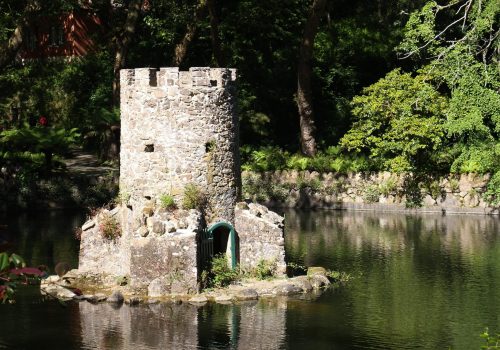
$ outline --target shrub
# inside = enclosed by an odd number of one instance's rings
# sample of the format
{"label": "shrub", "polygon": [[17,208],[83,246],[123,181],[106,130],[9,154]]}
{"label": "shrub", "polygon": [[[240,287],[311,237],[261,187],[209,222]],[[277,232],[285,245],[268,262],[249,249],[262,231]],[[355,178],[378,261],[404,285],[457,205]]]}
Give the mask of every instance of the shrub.
{"label": "shrub", "polygon": [[196,185],[192,184],[187,184],[184,190],[184,195],[182,205],[183,209],[201,209],[205,204],[206,199],[204,194]]}
{"label": "shrub", "polygon": [[101,212],[99,220],[99,231],[103,238],[110,240],[114,240],[121,236],[121,228],[119,223],[116,218],[107,212]]}
{"label": "shrub", "polygon": [[269,261],[264,259],[260,259],[258,263],[254,270],[252,271],[252,275],[259,280],[263,280],[269,278],[273,276],[275,271],[275,262],[273,261]]}
{"label": "shrub", "polygon": [[352,277],[351,275],[347,273],[342,271],[328,270],[327,271],[326,276],[331,280],[334,282],[345,282],[349,281]]}
{"label": "shrub", "polygon": [[488,183],[486,190],[486,191],[483,196],[486,202],[494,206],[499,206],[500,204],[500,171],[497,171],[491,178]]}
{"label": "shrub", "polygon": [[326,172],[332,171],[345,173],[350,172],[369,171],[382,169],[379,165],[364,155],[360,154],[350,154],[342,153],[339,147],[332,146],[323,151],[318,152],[314,157],[307,157],[301,154],[292,154],[277,147],[270,146],[257,149],[253,149],[249,146],[241,146],[242,170],[262,172],[266,171],[285,170],[283,169],[305,171],[303,170]]}
{"label": "shrub", "polygon": [[397,187],[397,181],[392,176],[385,181],[380,184],[379,188],[380,192],[383,196],[387,197],[392,194],[396,193]]}
{"label": "shrub", "polygon": [[321,190],[322,184],[320,180],[316,178],[311,179],[307,179],[301,174],[297,180],[297,188],[300,189],[310,188],[311,190],[315,192],[319,192]]}
{"label": "shrub", "polygon": [[165,194],[160,197],[160,203],[161,207],[168,210],[172,210],[177,208],[177,206],[173,197],[173,196],[166,194]]}
{"label": "shrub", "polygon": [[500,332],[495,335],[491,335],[487,327],[484,332],[479,336],[485,340],[485,344],[480,348],[482,349],[491,350],[496,349],[500,349]]}
{"label": "shrub", "polygon": [[208,279],[209,279],[209,285],[213,287],[220,288],[228,285],[239,278],[239,273],[235,270],[231,269],[228,264],[227,256],[223,252],[212,259],[210,271]]}
{"label": "shrub", "polygon": [[375,184],[372,184],[365,187],[364,190],[363,198],[366,203],[375,203],[379,201],[380,193],[379,187]]}
{"label": "shrub", "polygon": [[456,179],[450,179],[449,182],[450,191],[454,193],[459,192],[459,181]]}
{"label": "shrub", "polygon": [[408,208],[417,208],[422,206],[423,199],[422,192],[420,186],[420,180],[418,176],[411,174],[407,174],[404,179],[403,188],[403,193],[405,196],[405,206]]}
{"label": "shrub", "polygon": [[436,200],[442,195],[442,191],[443,191],[440,185],[438,180],[435,180],[428,183],[427,184],[427,191],[430,196],[435,200]]}

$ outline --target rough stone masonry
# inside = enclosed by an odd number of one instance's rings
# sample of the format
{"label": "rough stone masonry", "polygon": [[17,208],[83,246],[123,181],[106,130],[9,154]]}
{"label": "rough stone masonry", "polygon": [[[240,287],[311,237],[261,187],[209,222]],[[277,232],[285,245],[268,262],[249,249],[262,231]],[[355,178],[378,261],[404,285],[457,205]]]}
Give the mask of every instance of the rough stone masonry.
{"label": "rough stone masonry", "polygon": [[[261,260],[274,263],[276,274],[285,274],[283,218],[258,204],[237,204],[240,194],[240,177],[238,121],[235,111],[234,86],[237,71],[231,69],[199,67],[180,72],[178,68],[146,68],[121,70],[121,126],[120,189],[122,204],[111,210],[102,210],[82,226],[78,274],[108,286],[125,280],[130,287],[156,297],[168,294],[187,294],[199,291],[200,265],[200,235],[207,227],[222,220],[236,228],[238,264],[246,271],[256,267]],[[194,186],[204,193],[207,199],[202,211],[181,209],[173,210],[162,208],[160,198],[164,195],[170,195],[180,204],[187,186]]]}

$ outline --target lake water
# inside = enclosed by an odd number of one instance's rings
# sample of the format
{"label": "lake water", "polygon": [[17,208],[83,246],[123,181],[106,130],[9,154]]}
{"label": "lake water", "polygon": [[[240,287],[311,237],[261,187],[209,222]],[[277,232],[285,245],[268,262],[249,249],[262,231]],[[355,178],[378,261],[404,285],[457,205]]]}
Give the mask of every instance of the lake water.
{"label": "lake water", "polygon": [[[0,348],[19,349],[333,349],[479,349],[483,342],[479,336],[486,326],[493,331],[500,331],[500,219],[496,217],[465,216],[412,215],[392,213],[322,211],[304,212],[286,211],[286,248],[289,261],[308,266],[317,265],[350,273],[354,277],[348,283],[307,300],[271,300],[233,305],[210,304],[203,307],[163,304],[114,307],[108,304],[72,303],[62,306],[57,302],[41,298],[35,289],[24,288],[19,292],[17,305],[0,305]],[[86,219],[81,213],[49,212],[40,214],[5,215],[0,218],[0,225],[8,225],[8,230],[0,228],[0,243],[10,242],[10,248],[26,257],[33,265],[44,264],[52,268],[60,260],[77,267],[78,242],[73,238],[73,230]]]}

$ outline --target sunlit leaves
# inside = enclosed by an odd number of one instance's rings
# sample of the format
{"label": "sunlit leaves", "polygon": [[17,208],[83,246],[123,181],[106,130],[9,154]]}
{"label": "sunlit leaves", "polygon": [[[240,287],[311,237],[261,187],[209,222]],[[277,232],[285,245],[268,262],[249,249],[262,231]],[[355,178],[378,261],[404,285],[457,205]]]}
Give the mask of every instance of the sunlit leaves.
{"label": "sunlit leaves", "polygon": [[394,70],[378,82],[364,90],[364,94],[353,98],[353,113],[357,120],[350,131],[341,139],[341,145],[350,151],[366,151],[374,158],[380,158],[386,161],[386,168],[397,172],[414,170],[428,160],[428,155],[437,150],[441,146],[445,132],[443,124],[447,102],[423,76],[412,77],[409,73],[403,73],[399,70]]}

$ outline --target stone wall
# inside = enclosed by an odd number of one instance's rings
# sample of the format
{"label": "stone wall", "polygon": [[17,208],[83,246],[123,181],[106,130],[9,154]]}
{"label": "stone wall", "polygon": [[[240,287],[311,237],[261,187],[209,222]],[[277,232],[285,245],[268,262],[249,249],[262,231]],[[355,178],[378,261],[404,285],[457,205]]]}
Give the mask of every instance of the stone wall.
{"label": "stone wall", "polygon": [[239,260],[241,269],[245,271],[249,271],[257,267],[258,263],[263,260],[274,265],[276,275],[281,275],[285,273],[286,269],[283,231],[284,223],[284,218],[262,205],[252,203],[248,204],[242,202],[237,205],[235,213],[235,227],[238,237],[238,242],[240,258]]}
{"label": "stone wall", "polygon": [[[117,207],[112,210],[102,210],[95,216],[83,225],[80,239],[79,268],[81,272],[99,273],[118,276],[128,275],[130,272],[130,241],[133,237],[133,231],[129,230],[132,211],[125,207]],[[110,239],[103,236],[102,232],[103,226],[107,222],[119,225],[118,232],[119,236],[114,239]]]}
{"label": "stone wall", "polygon": [[120,166],[120,191],[130,196],[130,204],[134,207],[141,207],[149,200],[157,201],[162,194],[171,194],[180,202],[186,184],[195,184],[206,193],[208,200],[207,223],[223,220],[234,222],[234,208],[237,199],[240,180],[238,144],[238,119],[235,113],[233,93],[236,76],[235,70],[223,68],[211,68],[202,67],[181,71],[177,68],[168,68],[152,69],[148,68],[121,70],[121,143]]}
{"label": "stone wall", "polygon": [[[115,278],[126,275],[129,279],[130,288],[134,291],[140,291],[152,297],[170,294],[190,294],[198,292],[197,234],[205,227],[201,213],[197,210],[169,212],[161,209],[154,211],[142,213],[141,219],[142,224],[138,225],[131,209],[125,206],[119,206],[110,211],[102,210],[94,217],[83,225],[82,231],[79,260],[79,272],[83,274],[89,273],[107,275],[111,284],[115,283]],[[106,223],[112,221],[117,225],[119,234],[115,237],[105,237],[104,232]]]}
{"label": "stone wall", "polygon": [[306,171],[278,171],[262,173],[243,172],[243,197],[252,200],[274,207],[377,210],[418,211],[458,213],[499,214],[498,208],[490,207],[483,197],[490,175],[476,175],[472,174],[456,175],[451,175],[444,177],[433,177],[429,176],[416,181],[407,174],[392,174],[388,172],[372,173],[352,173],[348,174],[328,173],[322,173]]}

